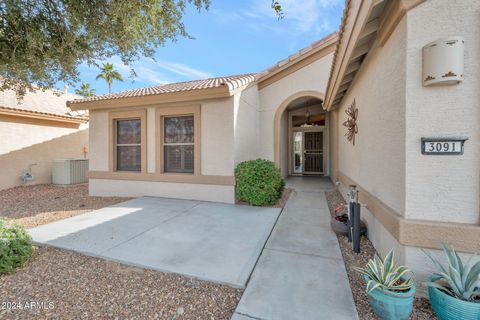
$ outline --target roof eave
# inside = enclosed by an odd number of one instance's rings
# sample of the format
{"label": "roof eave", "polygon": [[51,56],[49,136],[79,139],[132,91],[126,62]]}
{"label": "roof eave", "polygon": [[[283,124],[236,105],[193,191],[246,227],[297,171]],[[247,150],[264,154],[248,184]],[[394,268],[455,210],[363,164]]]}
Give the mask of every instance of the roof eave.
{"label": "roof eave", "polygon": [[60,115],[34,111],[14,108],[4,107],[0,106],[0,115],[2,115],[18,117],[34,119],[52,121],[73,124],[78,124],[87,123],[89,119],[86,117],[76,117],[65,115]]}
{"label": "roof eave", "polygon": [[[368,54],[374,43],[377,39],[380,46],[383,46],[390,36],[407,11],[415,7],[426,0],[398,0],[391,2],[387,2],[387,0],[362,0],[356,1],[350,0],[346,0],[346,6],[342,23],[340,30],[339,39],[335,53],[333,62],[324,105],[327,111],[333,110],[339,107],[344,97],[353,83],[362,64],[364,57]],[[365,44],[360,45],[362,40],[369,39],[368,37],[373,38]],[[372,14],[375,8],[376,13]]]}
{"label": "roof eave", "polygon": [[332,110],[332,104],[336,99],[339,88],[350,60],[350,57],[355,46],[357,40],[366,22],[375,1],[371,0],[365,0],[353,1],[347,0],[345,10],[339,37],[339,41],[335,53],[334,59],[328,84],[324,106],[327,111]]}
{"label": "roof eave", "polygon": [[212,99],[225,98],[232,96],[233,92],[229,90],[228,86],[225,85],[220,87],[202,89],[196,90],[182,91],[133,97],[126,97],[110,99],[98,100],[72,103],[70,100],[66,103],[73,111],[84,110],[96,110],[127,107],[163,104],[178,102],[189,102]]}

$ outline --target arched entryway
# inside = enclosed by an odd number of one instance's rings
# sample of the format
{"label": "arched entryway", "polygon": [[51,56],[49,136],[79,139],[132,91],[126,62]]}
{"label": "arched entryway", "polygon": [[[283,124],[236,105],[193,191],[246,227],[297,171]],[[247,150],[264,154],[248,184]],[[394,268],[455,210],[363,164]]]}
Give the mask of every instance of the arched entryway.
{"label": "arched entryway", "polygon": [[274,157],[276,165],[280,168],[283,176],[294,175],[328,175],[328,117],[322,106],[324,97],[323,93],[312,91],[303,91],[295,94],[286,99],[277,110],[275,115],[274,134]]}

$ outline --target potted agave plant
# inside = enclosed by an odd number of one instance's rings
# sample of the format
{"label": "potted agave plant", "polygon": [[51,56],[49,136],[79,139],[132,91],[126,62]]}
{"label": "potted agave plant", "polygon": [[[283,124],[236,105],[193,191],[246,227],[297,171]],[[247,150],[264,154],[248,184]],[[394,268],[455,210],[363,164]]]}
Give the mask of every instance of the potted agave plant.
{"label": "potted agave plant", "polygon": [[396,266],[394,259],[394,253],[392,249],[383,260],[376,254],[369,262],[365,268],[354,268],[363,275],[367,283],[366,289],[368,296],[369,302],[375,314],[382,320],[399,320],[408,319],[413,309],[414,296],[416,288],[413,280],[406,275],[412,272],[405,266]]}
{"label": "potted agave plant", "polygon": [[431,281],[427,283],[430,301],[434,311],[440,320],[461,320],[476,320],[480,319],[480,263],[476,255],[472,255],[464,265],[457,252],[443,244],[443,249],[448,262],[446,268],[436,259],[431,256],[431,254],[424,250],[424,252],[433,262],[437,271],[431,276]]}

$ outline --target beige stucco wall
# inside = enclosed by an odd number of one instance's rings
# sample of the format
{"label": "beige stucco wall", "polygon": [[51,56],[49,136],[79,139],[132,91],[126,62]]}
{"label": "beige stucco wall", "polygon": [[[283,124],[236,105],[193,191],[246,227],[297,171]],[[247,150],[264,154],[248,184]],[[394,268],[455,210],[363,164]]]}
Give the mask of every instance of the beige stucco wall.
{"label": "beige stucco wall", "polygon": [[[234,167],[233,118],[233,97],[228,99],[214,100],[199,103],[201,107],[201,166],[203,175],[209,175],[232,176]],[[108,111],[94,111],[90,113],[90,148],[91,152],[90,159],[90,171],[108,171],[109,167],[109,136]],[[155,106],[147,108],[147,172],[154,173],[156,169],[156,151],[158,140],[156,136],[155,119]]]}
{"label": "beige stucco wall", "polygon": [[235,195],[234,186],[228,186],[201,184],[181,183],[174,183],[142,181],[120,180],[89,179],[89,191],[90,195],[101,196],[118,196],[133,197],[150,196],[185,199],[220,202],[225,203],[235,203]]}
{"label": "beige stucco wall", "polygon": [[260,132],[261,140],[259,157],[267,159],[274,160],[274,120],[277,109],[291,96],[300,92],[309,91],[315,91],[322,95],[325,93],[328,81],[333,54],[333,52],[283,78],[259,90],[260,102]]}
{"label": "beige stucco wall", "polygon": [[108,112],[104,111],[91,111],[89,117],[90,128],[89,143],[90,152],[89,159],[89,170],[94,171],[108,171],[109,167],[108,160],[109,162],[109,151],[108,132],[109,128],[108,121]]}
{"label": "beige stucco wall", "polygon": [[289,151],[288,146],[290,137],[289,136],[289,118],[288,111],[286,111],[281,115],[280,126],[280,156],[282,160],[280,163],[280,171],[283,177],[287,177],[289,173],[289,167],[288,169],[289,164],[288,157],[289,157],[288,152]]}
{"label": "beige stucco wall", "polygon": [[[204,101],[191,104],[200,105],[201,129],[200,143],[201,147],[201,174],[209,176],[234,176],[234,97]],[[142,195],[224,202],[234,203],[234,186],[205,184],[182,183],[151,181],[130,181],[124,180],[90,179],[90,194],[97,196],[119,195],[126,196],[142,196]],[[109,171],[109,150],[113,147],[109,145],[109,111],[92,111],[90,115],[90,171]],[[156,107],[145,107],[147,114],[146,124],[147,138],[146,144],[147,152],[147,173],[156,174],[156,152],[159,141],[156,130]]]}
{"label": "beige stucco wall", "polygon": [[216,175],[233,176],[234,170],[234,117],[233,113],[234,107],[234,99],[231,97],[226,99],[204,102],[201,105],[201,126],[202,163],[202,174],[207,175]]}
{"label": "beige stucco wall", "polygon": [[338,156],[337,149],[338,151],[337,141],[339,141],[338,133],[339,127],[338,129],[339,123],[339,114],[338,110],[334,110],[327,113],[327,117],[329,121],[328,121],[330,125],[327,129],[329,133],[329,147],[328,158],[330,166],[329,171],[329,176],[332,181],[337,181],[336,171],[338,170],[337,165],[338,160]]}
{"label": "beige stucco wall", "polygon": [[[399,214],[403,216],[405,207],[405,103],[405,64],[406,22],[403,18],[387,43],[382,47],[375,46],[364,61],[362,67],[339,108],[336,123],[338,131],[338,170],[356,182]],[[342,124],[346,119],[345,111],[355,99],[358,110],[358,133],[355,139],[355,146],[345,138],[346,129]]]}
{"label": "beige stucco wall", "polygon": [[[20,177],[23,170],[28,170],[31,166],[31,171],[34,177],[33,181],[28,182],[28,184],[36,184],[51,183],[52,179],[52,161],[56,159],[79,158],[84,159],[83,147],[88,147],[88,129],[84,126],[80,129],[39,143],[32,144],[21,149],[0,155],[0,190],[16,186],[25,185]],[[29,127],[19,133],[21,138],[27,134]],[[48,127],[43,127],[44,132],[51,129]],[[0,128],[5,123],[0,123]]]}
{"label": "beige stucco wall", "polygon": [[[480,40],[478,36],[480,29],[480,3],[476,1],[460,1],[439,0],[427,1],[407,13],[408,43],[407,47],[406,112],[406,217],[410,219],[432,220],[475,224],[479,223],[480,152],[479,108],[480,96],[480,79],[478,75],[480,71]],[[462,83],[452,86],[422,87],[422,47],[436,39],[458,35],[464,37],[465,42],[464,79]],[[465,153],[461,156],[422,156],[420,150],[420,138],[433,136],[466,136],[470,139],[465,143]],[[417,282],[426,281],[434,268],[419,247],[405,247],[405,263],[414,270]],[[444,254],[438,250],[428,250],[434,255],[445,263]],[[426,295],[426,289],[420,286],[419,294]],[[470,255],[460,253],[461,258],[465,261]]]}
{"label": "beige stucco wall", "polygon": [[260,151],[260,146],[259,142],[261,138],[260,135],[260,105],[258,87],[257,85],[253,85],[234,95],[234,164],[236,165],[242,161],[255,159],[259,157]]}
{"label": "beige stucco wall", "polygon": [[[480,163],[480,79],[479,75],[480,71],[480,1],[437,0],[424,3],[407,13],[407,52],[406,147],[406,217],[416,219],[471,223],[479,223]],[[435,40],[451,36],[463,36],[465,41],[464,82],[457,85],[430,87],[422,87],[422,47]],[[461,156],[425,156],[420,153],[420,138],[434,136],[465,136],[469,138],[465,145],[465,153]]]}
{"label": "beige stucco wall", "polygon": [[31,124],[8,120],[7,122],[0,114],[0,135],[1,139],[0,148],[0,155],[2,155],[13,151],[18,150],[62,136],[75,132],[79,129],[61,126],[52,122],[48,125],[43,122],[42,124]]}
{"label": "beige stucco wall", "polygon": [[[479,122],[480,80],[477,76],[480,70],[480,41],[478,37],[480,29],[480,3],[472,1],[429,0],[408,11],[383,48],[374,47],[367,57],[353,86],[344,100],[342,107],[330,115],[337,127],[331,130],[332,137],[338,135],[338,169],[405,218],[411,219],[479,224],[480,161],[480,135]],[[423,87],[422,82],[422,47],[440,38],[459,35],[465,37],[465,61],[464,82],[453,86]],[[368,207],[362,207],[362,216],[368,224],[369,236],[377,251],[382,255],[394,248],[401,264],[405,264],[414,271],[414,276],[418,284],[424,283],[435,269],[420,248],[401,245],[370,212]],[[468,136],[463,156],[427,156],[421,154],[421,137],[432,137],[438,136]],[[341,124],[345,119],[344,110],[355,97],[359,111],[357,143],[355,147],[347,143],[344,136],[345,129]],[[426,295],[426,288],[420,284],[417,289],[420,295]],[[429,250],[443,260],[440,250]],[[346,188],[341,184],[340,188],[345,196]],[[460,254],[465,260],[469,254]]]}

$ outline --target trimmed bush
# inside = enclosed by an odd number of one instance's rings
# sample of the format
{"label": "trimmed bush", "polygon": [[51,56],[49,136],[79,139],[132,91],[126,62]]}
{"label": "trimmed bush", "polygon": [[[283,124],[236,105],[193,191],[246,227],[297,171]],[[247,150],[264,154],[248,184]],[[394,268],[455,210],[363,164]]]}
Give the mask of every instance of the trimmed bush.
{"label": "trimmed bush", "polygon": [[255,206],[271,205],[275,204],[282,195],[285,184],[279,170],[272,161],[259,159],[241,162],[235,169],[236,187],[236,193],[239,200],[243,201]]}
{"label": "trimmed bush", "polygon": [[13,272],[17,267],[21,267],[31,257],[33,250],[32,245],[32,241],[30,236],[23,227],[17,224],[12,224],[3,219],[0,218],[0,274]]}

